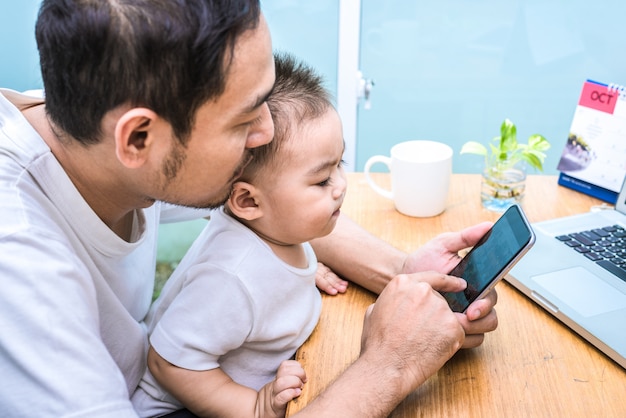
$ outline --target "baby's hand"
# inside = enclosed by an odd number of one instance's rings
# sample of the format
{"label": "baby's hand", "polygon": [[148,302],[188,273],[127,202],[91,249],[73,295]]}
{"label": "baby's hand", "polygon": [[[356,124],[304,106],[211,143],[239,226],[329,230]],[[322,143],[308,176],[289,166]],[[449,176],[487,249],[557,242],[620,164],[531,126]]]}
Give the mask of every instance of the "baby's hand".
{"label": "baby's hand", "polygon": [[335,295],[338,293],[345,293],[348,286],[348,282],[340,278],[330,269],[322,263],[318,262],[318,267],[315,279],[317,287],[321,290],[330,295]]}
{"label": "baby's hand", "polygon": [[265,418],[281,418],[285,416],[287,403],[301,394],[304,383],[306,383],[306,374],[300,363],[294,360],[287,360],[282,362],[277,371],[276,378],[271,382],[265,385],[259,392],[257,399],[257,412],[261,412],[261,416]]}

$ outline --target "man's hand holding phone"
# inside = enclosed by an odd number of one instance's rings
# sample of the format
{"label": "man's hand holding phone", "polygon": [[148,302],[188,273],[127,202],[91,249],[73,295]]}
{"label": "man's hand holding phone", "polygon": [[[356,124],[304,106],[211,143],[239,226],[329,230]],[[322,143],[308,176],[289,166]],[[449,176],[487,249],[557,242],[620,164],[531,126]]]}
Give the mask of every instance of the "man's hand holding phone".
{"label": "man's hand holding phone", "polygon": [[[452,292],[464,290],[465,284],[459,284],[455,287],[449,287],[450,280],[445,278],[446,286],[441,286],[441,275],[432,272],[449,272],[460,260],[459,252],[475,245],[487,232],[493,226],[493,222],[486,221],[466,228],[460,231],[441,233],[407,256],[402,267],[402,271],[407,274],[414,274],[418,272],[430,272],[425,274],[419,273],[420,279],[427,282],[438,292],[448,291]],[[461,325],[465,333],[465,338],[462,348],[473,348],[482,344],[485,333],[493,331],[497,328],[498,320],[494,307],[497,301],[497,294],[495,290],[472,304],[465,314],[456,313],[457,320]],[[443,274],[444,277],[452,278]]]}
{"label": "man's hand holding phone", "polygon": [[514,265],[532,246],[535,240],[535,235],[520,206],[512,205],[473,247],[467,255],[450,271],[450,275],[464,278],[468,286],[461,292],[442,292],[444,297],[453,311],[465,313],[471,303],[489,293]]}

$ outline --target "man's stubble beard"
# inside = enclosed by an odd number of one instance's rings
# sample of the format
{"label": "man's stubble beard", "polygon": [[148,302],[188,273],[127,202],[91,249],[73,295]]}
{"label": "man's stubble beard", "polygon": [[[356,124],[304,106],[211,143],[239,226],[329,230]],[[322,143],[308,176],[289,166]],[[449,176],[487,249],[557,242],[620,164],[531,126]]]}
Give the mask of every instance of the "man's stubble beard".
{"label": "man's stubble beard", "polygon": [[[251,154],[248,152],[234,172],[233,176],[229,181],[228,187],[225,190],[223,195],[216,199],[204,202],[192,202],[168,201],[168,203],[191,208],[200,209],[214,209],[223,206],[229,198],[233,185],[238,179],[237,173],[241,173],[251,160]],[[183,145],[179,143],[173,149],[171,153],[164,162],[162,168],[162,172],[166,179],[163,189],[166,189],[176,178],[187,156]]]}

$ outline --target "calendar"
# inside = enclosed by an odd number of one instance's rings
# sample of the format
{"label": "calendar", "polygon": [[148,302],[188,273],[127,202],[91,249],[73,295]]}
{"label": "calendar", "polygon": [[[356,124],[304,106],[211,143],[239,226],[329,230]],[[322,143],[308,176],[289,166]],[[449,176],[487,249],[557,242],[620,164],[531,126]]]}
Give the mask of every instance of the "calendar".
{"label": "calendar", "polygon": [[626,91],[623,86],[587,80],[583,86],[580,98],[574,114],[568,137],[557,168],[560,172],[558,183],[562,185],[614,204],[626,176]]}

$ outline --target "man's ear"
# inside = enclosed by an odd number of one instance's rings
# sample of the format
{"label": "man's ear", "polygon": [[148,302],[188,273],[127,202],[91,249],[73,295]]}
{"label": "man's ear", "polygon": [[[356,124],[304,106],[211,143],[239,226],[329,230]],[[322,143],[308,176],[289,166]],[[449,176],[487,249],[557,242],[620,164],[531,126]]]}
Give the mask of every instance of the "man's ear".
{"label": "man's ear", "polygon": [[123,114],[118,120],[115,127],[115,140],[116,154],[120,162],[129,168],[136,168],[144,164],[148,157],[148,152],[155,140],[155,131],[154,129],[158,116],[154,111],[146,108],[132,108]]}
{"label": "man's ear", "polygon": [[262,215],[262,210],[259,205],[260,191],[250,183],[239,181],[234,184],[229,198],[227,202],[229,208],[233,214],[239,218],[250,221],[260,218]]}

